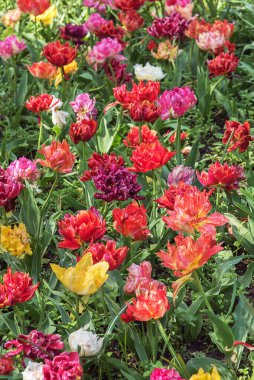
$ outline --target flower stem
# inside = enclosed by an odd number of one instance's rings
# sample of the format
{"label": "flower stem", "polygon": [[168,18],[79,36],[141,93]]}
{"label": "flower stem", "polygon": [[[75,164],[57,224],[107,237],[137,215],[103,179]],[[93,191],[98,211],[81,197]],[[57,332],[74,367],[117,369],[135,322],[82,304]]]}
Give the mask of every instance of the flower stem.
{"label": "flower stem", "polygon": [[180,371],[181,376],[184,376],[187,380],[190,376],[190,375],[186,366],[181,356],[176,353],[164,329],[162,324],[161,324],[160,320],[157,319],[156,321],[160,332],[162,337],[164,341],[167,346],[170,353],[174,359],[176,364],[176,369]]}
{"label": "flower stem", "polygon": [[182,163],[181,145],[181,117],[177,118],[177,124],[176,141],[176,151],[177,151],[176,155],[177,165],[183,164]]}
{"label": "flower stem", "polygon": [[208,299],[206,295],[202,285],[199,278],[197,271],[194,271],[192,276],[193,276],[194,279],[197,287],[202,297],[204,302],[207,307],[207,309],[213,313],[213,308],[212,308]]}
{"label": "flower stem", "polygon": [[234,130],[233,129],[226,144],[223,152],[222,157],[220,161],[221,164],[224,162],[225,156],[227,152],[228,148],[234,134]]}
{"label": "flower stem", "polygon": [[41,145],[42,133],[43,126],[42,123],[42,115],[41,113],[39,117],[38,115],[39,128],[39,132],[38,143],[37,150],[39,150]]}

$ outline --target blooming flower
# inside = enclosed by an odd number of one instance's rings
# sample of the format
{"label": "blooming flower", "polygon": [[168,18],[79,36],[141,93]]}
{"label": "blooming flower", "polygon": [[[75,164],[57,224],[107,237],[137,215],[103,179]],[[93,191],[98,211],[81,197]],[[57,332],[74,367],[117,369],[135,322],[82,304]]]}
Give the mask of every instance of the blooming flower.
{"label": "blooming flower", "polygon": [[54,96],[49,107],[50,112],[51,110],[52,116],[52,123],[61,127],[65,124],[66,124],[66,119],[69,115],[68,112],[67,112],[60,110],[63,104],[64,103]]}
{"label": "blooming flower", "polygon": [[18,38],[14,35],[13,35],[6,37],[4,40],[0,41],[0,57],[5,61],[9,59],[11,57],[18,54],[23,51],[26,47],[25,42],[24,44],[23,40],[18,40]]}
{"label": "blooming flower", "polygon": [[168,242],[167,248],[167,252],[161,251],[156,254],[162,261],[163,265],[164,266],[173,270],[175,276],[180,277],[187,275],[191,273],[195,270],[201,267],[214,255],[223,250],[222,245],[217,245],[213,235],[202,235],[195,241],[189,235],[185,237],[181,234],[174,238],[176,245],[172,245]]}
{"label": "blooming flower", "polygon": [[81,120],[76,123],[72,123],[70,127],[69,133],[71,140],[75,143],[73,144],[78,144],[80,141],[85,142],[89,140],[93,137],[97,130],[98,125],[97,121],[96,121],[92,119],[84,119],[82,120]]}
{"label": "blooming flower", "polygon": [[184,380],[179,374],[176,370],[172,369],[162,368],[155,368],[152,372],[150,376],[150,380]]}
{"label": "blooming flower", "polygon": [[30,244],[30,237],[27,232],[26,227],[22,222],[18,225],[10,226],[3,226],[5,225],[0,226],[0,250],[7,252],[14,256],[20,257],[24,254],[32,255],[32,252]]}
{"label": "blooming flower", "polygon": [[218,31],[208,31],[210,32],[206,32],[199,34],[200,35],[196,38],[196,42],[198,46],[201,50],[207,51],[216,52],[217,49],[220,48],[225,45],[226,40],[225,36]]}
{"label": "blooming flower", "polygon": [[76,249],[81,247],[82,243],[86,242],[90,243],[91,241],[95,242],[101,238],[105,234],[106,230],[106,225],[105,221],[102,217],[98,210],[93,207],[88,210],[81,210],[75,215],[65,214],[64,219],[58,222],[59,231],[60,235],[65,239],[57,245],[61,248]]}
{"label": "blooming flower", "polygon": [[32,298],[40,283],[33,285],[32,282],[32,278],[26,273],[20,272],[16,272],[12,273],[12,269],[8,268],[6,273],[3,276],[3,283],[7,295],[10,300],[10,304],[13,306],[18,303],[24,303]]}
{"label": "blooming flower", "polygon": [[[170,40],[164,40],[166,41],[159,42],[158,46],[155,44],[151,50],[151,55],[157,59],[158,59],[171,61],[176,59],[178,55],[179,52],[178,47],[177,45],[172,44]],[[157,48],[157,52],[155,52],[155,48]]]}
{"label": "blooming flower", "polygon": [[39,114],[45,111],[49,110],[50,107],[52,103],[53,98],[54,99],[52,95],[46,94],[41,94],[37,97],[31,96],[29,100],[26,101],[26,108],[30,111],[36,114]]}
{"label": "blooming flower", "polygon": [[121,42],[125,34],[125,32],[123,28],[119,26],[115,26],[113,20],[108,20],[110,21],[104,20],[107,22],[104,22],[96,26],[98,27],[94,28],[93,32],[99,39],[110,37],[110,38],[114,38]]}
{"label": "blooming flower", "polygon": [[214,76],[228,75],[234,72],[236,69],[239,63],[239,59],[233,54],[226,53],[222,53],[213,59],[208,61],[208,68],[210,76],[216,77]]}
{"label": "blooming flower", "polygon": [[103,64],[102,67],[110,81],[115,82],[117,85],[128,82],[130,81],[132,77],[132,73],[127,72],[127,64],[122,63],[117,59],[112,58],[114,59],[110,59]]}
{"label": "blooming flower", "polygon": [[152,24],[147,30],[148,33],[152,36],[156,38],[161,38],[163,37],[171,39],[183,39],[185,35],[185,30],[187,29],[188,25],[188,20],[187,20],[179,13],[175,11],[173,11],[170,15],[170,16],[162,18],[155,17],[155,18]]}
{"label": "blooming flower", "polygon": [[194,91],[192,91],[190,87],[185,87],[179,88],[175,88],[171,90],[165,90],[159,99],[159,103],[161,107],[162,111],[161,116],[162,120],[165,120],[171,117],[177,118],[183,115],[197,103],[197,99],[195,95]]}
{"label": "blooming flower", "polygon": [[198,373],[196,375],[192,375],[190,379],[191,380],[221,380],[221,377],[216,367],[213,367],[211,374],[208,372],[204,373],[206,372],[202,369],[199,369]]}
{"label": "blooming flower", "polygon": [[56,334],[45,334],[37,330],[33,330],[27,335],[21,334],[14,340],[7,341],[4,346],[7,349],[14,349],[6,354],[9,358],[10,357],[22,354],[23,356],[32,360],[36,360],[39,359],[43,360],[51,358],[52,356],[59,355],[64,348],[64,344],[61,339],[60,335]]}
{"label": "blooming flower", "polygon": [[130,11],[120,12],[118,15],[118,17],[124,29],[131,33],[140,28],[144,25],[144,18],[140,15],[134,10],[128,10]]}
{"label": "blooming flower", "polygon": [[79,361],[78,353],[74,352],[64,352],[59,355],[54,357],[52,361],[46,359],[43,368],[43,380],[63,379],[66,380],[80,380],[83,373],[83,369]]}
{"label": "blooming flower", "polygon": [[86,58],[87,58],[88,63],[96,69],[98,69],[97,68],[99,64],[103,64],[107,59],[114,58],[120,60],[126,59],[121,55],[119,53],[123,50],[123,46],[116,38],[112,38],[108,37],[109,38],[104,38],[100,41],[96,43],[94,47],[89,51]]}
{"label": "blooming flower", "polygon": [[43,56],[52,64],[58,67],[63,67],[71,63],[75,58],[77,54],[77,52],[76,48],[72,48],[67,41],[65,44],[61,44],[61,43],[58,39],[57,41],[46,44],[43,49]]}
{"label": "blooming flower", "polygon": [[57,70],[55,66],[48,62],[45,62],[41,61],[39,62],[34,62],[31,66],[27,65],[27,67],[29,71],[34,77],[42,79],[50,79],[54,78],[55,75]]}
{"label": "blooming flower", "polygon": [[109,268],[109,264],[107,262],[103,261],[93,264],[92,254],[88,252],[81,259],[76,265],[75,267],[70,267],[67,269],[61,267],[55,264],[51,264],[51,268],[60,282],[68,289],[72,292],[82,296],[89,295],[93,294],[98,291],[107,279],[109,277],[106,273]]}
{"label": "blooming flower", "polygon": [[113,2],[113,0],[83,0],[83,5],[88,7],[92,7],[96,9],[97,9],[102,12],[106,10],[107,6],[112,6]]}
{"label": "blooming flower", "polygon": [[27,180],[32,182],[37,180],[39,178],[40,174],[36,165],[33,161],[24,157],[21,157],[10,164],[6,170],[7,173],[14,178],[19,181],[23,181]]}
{"label": "blooming flower", "polygon": [[225,127],[226,127],[222,141],[226,145],[230,139],[228,150],[228,152],[230,152],[238,149],[240,154],[246,151],[249,146],[250,142],[254,140],[254,138],[250,134],[250,125],[247,121],[242,124],[240,122],[236,121],[226,121]]}
{"label": "blooming flower", "polygon": [[22,373],[23,377],[22,379],[25,380],[44,380],[43,373],[43,368],[44,364],[35,362],[29,361],[25,369]]}
{"label": "blooming flower", "polygon": [[73,168],[75,160],[75,156],[70,152],[70,147],[65,139],[63,142],[56,141],[52,141],[51,145],[47,146],[43,144],[41,149],[38,152],[44,156],[44,159],[38,159],[35,161],[41,164],[42,166],[50,168],[55,171],[61,173],[70,173]]}
{"label": "blooming flower", "polygon": [[180,180],[177,184],[169,184],[169,188],[165,190],[163,195],[155,201],[159,204],[159,207],[161,207],[165,208],[169,210],[174,210],[174,206],[175,202],[177,196],[181,196],[186,192],[190,192],[193,190],[193,186],[187,185],[184,181]]}
{"label": "blooming flower", "polygon": [[82,39],[86,36],[87,32],[87,30],[85,26],[85,24],[81,25],[70,24],[70,23],[65,26],[61,28],[60,29],[60,36],[62,39],[74,41],[72,42],[75,44],[81,45],[83,43]]}
{"label": "blooming flower", "polygon": [[14,369],[14,364],[11,358],[9,358],[4,355],[3,354],[0,358],[0,376],[7,375],[11,373]]}
{"label": "blooming flower", "polygon": [[124,11],[136,10],[138,9],[144,4],[145,0],[114,0],[114,5],[118,8]]}
{"label": "blooming flower", "polygon": [[149,261],[145,261],[138,265],[133,263],[128,269],[128,274],[125,285],[124,286],[124,292],[127,294],[133,294],[131,293],[139,294],[144,292],[147,287],[147,284],[151,282],[152,280],[151,273],[152,275],[152,267],[150,262]]}
{"label": "blooming flower", "polygon": [[18,8],[24,13],[33,14],[31,15],[38,16],[45,12],[50,6],[50,2],[47,0],[18,0],[17,3]]}
{"label": "blooming flower", "polygon": [[229,166],[227,163],[223,164],[217,162],[209,167],[208,172],[203,171],[200,175],[197,171],[197,177],[199,181],[203,186],[208,187],[220,187],[225,188],[228,192],[239,188],[239,182],[245,179],[243,168],[237,165]]}
{"label": "blooming flower", "polygon": [[132,300],[132,303],[127,303],[127,308],[125,313],[120,316],[122,320],[127,323],[135,320],[138,321],[148,321],[152,319],[158,319],[163,317],[170,307],[166,293],[166,286],[158,281],[152,281],[147,289]]}
{"label": "blooming flower", "polygon": [[95,106],[96,102],[95,98],[91,99],[88,93],[82,93],[77,96],[74,101],[70,102],[70,104],[72,107],[77,117],[78,122],[79,121],[84,119],[88,119],[95,118],[97,114],[97,110]]}
{"label": "blooming flower", "polygon": [[[78,70],[78,66],[76,61],[74,59],[70,64],[63,66],[64,76],[64,77],[66,81],[70,79],[69,78],[68,74],[73,74]],[[60,83],[62,82],[63,78],[63,74],[61,68],[59,67],[56,72],[55,76],[51,79],[51,81],[55,80],[55,87],[57,88]]]}
{"label": "blooming flower", "polygon": [[171,0],[168,2],[166,2],[165,11],[166,11],[166,15],[169,15],[173,12],[177,12],[181,14],[184,18],[188,20],[192,18],[192,14],[194,6],[194,4],[189,1],[188,3],[185,0],[177,2],[179,1],[176,1],[176,2],[173,0],[172,2]]}
{"label": "blooming flower", "polygon": [[86,171],[85,172],[81,178],[81,181],[85,182],[92,179],[94,177],[98,174],[100,169],[106,166],[118,166],[116,167],[124,166],[124,160],[122,156],[117,156],[113,153],[111,151],[110,155],[106,154],[106,153],[101,155],[95,152],[94,152],[90,158],[88,160],[88,167],[91,169]]}
{"label": "blooming flower", "polygon": [[93,262],[94,264],[99,262],[104,261],[108,262],[109,266],[109,270],[114,270],[118,268],[122,263],[125,259],[129,250],[127,246],[123,246],[118,248],[116,248],[116,242],[112,240],[107,240],[106,244],[100,243],[91,243],[89,246],[83,253],[89,252],[92,254]]}
{"label": "blooming flower", "polygon": [[138,64],[134,65],[135,74],[138,81],[150,80],[153,81],[159,81],[163,79],[166,75],[167,74],[163,74],[161,67],[155,66],[151,66],[150,63],[147,62],[145,66]]}
{"label": "blooming flower", "polygon": [[30,18],[35,22],[39,21],[46,26],[51,25],[53,21],[53,20],[57,15],[57,9],[55,5],[51,5],[50,7],[46,9],[43,13],[35,17],[34,15],[30,15]]}
{"label": "blooming flower", "polygon": [[158,168],[166,164],[175,154],[175,152],[171,152],[162,146],[158,140],[150,144],[145,143],[141,143],[132,153],[132,155],[130,159],[133,163],[133,167],[128,169],[132,171],[144,173]]}
{"label": "blooming flower", "polygon": [[215,227],[224,225],[227,221],[227,218],[221,214],[216,212],[210,215],[207,214],[211,211],[212,206],[209,200],[209,195],[205,191],[201,192],[195,187],[193,186],[186,191],[181,194],[176,196],[173,210],[168,210],[168,216],[162,217],[167,226],[175,231],[182,231],[193,235],[195,231],[212,234],[215,232]]}
{"label": "blooming flower", "polygon": [[19,8],[14,8],[16,9],[11,9],[9,10],[5,13],[4,14],[1,19],[2,24],[3,24],[7,27],[9,27],[13,28],[18,21],[20,20],[21,16],[21,12]]}
{"label": "blooming flower", "polygon": [[71,333],[68,338],[68,341],[71,351],[78,351],[80,356],[92,356],[97,355],[100,351],[102,347],[103,343],[103,338],[97,338],[99,337],[95,334],[89,331],[87,331],[85,327],[83,327],[78,330]]}
{"label": "blooming flower", "polygon": [[107,20],[102,17],[101,16],[100,14],[95,12],[91,14],[83,25],[86,30],[92,33],[100,27],[100,25],[106,24],[107,22]]}
{"label": "blooming flower", "polygon": [[167,183],[169,185],[176,185],[180,182],[183,182],[188,185],[192,185],[191,184],[195,178],[195,170],[190,167],[182,165],[177,165],[168,176]]}
{"label": "blooming flower", "polygon": [[138,241],[145,240],[150,234],[150,230],[147,229],[147,220],[146,209],[143,205],[139,206],[137,202],[133,201],[133,202],[123,209],[117,208],[113,210],[114,227],[117,231],[123,235],[131,238]]}
{"label": "blooming flower", "polygon": [[7,170],[5,170],[0,167],[0,206],[4,207],[6,211],[11,211],[14,207],[15,202],[15,198],[17,198],[21,191],[23,187],[23,186],[16,178],[9,174]]}
{"label": "blooming flower", "polygon": [[157,133],[155,130],[151,130],[147,125],[143,125],[141,128],[133,126],[130,130],[123,142],[127,147],[134,149],[142,143],[150,144],[154,142],[158,141]]}

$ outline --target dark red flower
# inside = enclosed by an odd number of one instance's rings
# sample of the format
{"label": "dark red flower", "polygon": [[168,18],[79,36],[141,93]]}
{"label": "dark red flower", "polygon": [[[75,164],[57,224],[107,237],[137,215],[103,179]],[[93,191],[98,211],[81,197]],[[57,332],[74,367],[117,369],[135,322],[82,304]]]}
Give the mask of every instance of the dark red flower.
{"label": "dark red flower", "polygon": [[88,252],[92,253],[93,263],[95,264],[101,261],[105,261],[108,262],[109,266],[109,270],[113,270],[118,268],[126,258],[129,249],[127,246],[123,246],[118,248],[116,248],[116,242],[112,240],[110,240],[105,243],[107,244],[100,243],[90,244],[89,246],[83,253],[84,255],[87,251]]}
{"label": "dark red flower", "polygon": [[70,24],[70,23],[65,26],[61,28],[60,29],[60,36],[62,39],[74,41],[72,42],[79,45],[83,44],[83,43],[82,39],[86,36],[87,32],[87,30],[84,25],[80,25]]}
{"label": "dark red flower", "polygon": [[112,38],[116,38],[118,41],[122,41],[123,38],[125,34],[125,32],[123,28],[119,26],[115,26],[113,20],[110,20],[104,23],[101,23],[98,27],[94,29],[93,33],[100,39],[108,37]]}
{"label": "dark red flower", "polygon": [[14,369],[14,364],[11,358],[9,358],[4,355],[3,354],[0,358],[0,376],[7,375],[11,373]]}
{"label": "dark red flower", "polygon": [[147,217],[145,205],[139,206],[137,202],[134,201],[124,209],[116,208],[113,210],[114,228],[120,233],[125,236],[127,236],[135,240],[140,241],[145,240],[150,234],[150,230],[147,229]]}
{"label": "dark red flower", "polygon": [[28,335],[20,334],[15,340],[11,340],[5,343],[4,347],[7,349],[16,348],[6,354],[9,358],[10,357],[22,354],[27,358],[34,360],[39,359],[43,360],[52,358],[56,355],[59,355],[64,347],[64,344],[61,340],[60,335],[56,334],[45,334],[42,332],[36,330],[32,330]]}
{"label": "dark red flower", "polygon": [[160,18],[156,17],[153,22],[151,28],[150,26],[147,30],[150,35],[156,38],[160,38],[165,37],[163,38],[178,39],[183,39],[185,35],[185,32],[188,26],[189,22],[186,18],[185,18],[179,13],[175,11],[173,11],[168,17]]}
{"label": "dark red flower", "polygon": [[140,28],[144,25],[144,18],[140,15],[134,10],[130,10],[130,11],[118,13],[120,14],[118,16],[120,21],[123,26],[128,32],[132,32]]}
{"label": "dark red flower", "polygon": [[93,177],[97,175],[100,168],[102,167],[114,165],[119,167],[124,166],[124,160],[122,156],[117,156],[113,153],[110,153],[110,155],[106,154],[106,153],[101,155],[95,152],[94,152],[92,156],[89,158],[87,163],[90,170],[85,171],[85,172],[81,178],[81,181],[85,182],[92,179]]}
{"label": "dark red flower", "polygon": [[46,44],[43,49],[43,54],[46,59],[51,63],[56,66],[61,67],[65,66],[71,63],[75,58],[77,54],[77,49],[70,46],[68,42],[64,43],[66,44],[61,44],[61,43],[58,39],[57,41]]}
{"label": "dark red flower", "polygon": [[135,10],[139,9],[145,2],[145,0],[114,0],[114,5],[118,8],[124,11],[128,11]]}
{"label": "dark red flower", "polygon": [[67,248],[72,250],[80,248],[84,242],[90,243],[91,241],[95,242],[101,238],[105,234],[106,230],[106,222],[102,217],[98,210],[93,207],[88,210],[81,210],[75,215],[65,214],[64,219],[58,222],[59,231],[60,235],[65,239],[57,245],[62,248]]}
{"label": "dark red flower", "polygon": [[236,69],[239,63],[239,59],[233,54],[225,53],[221,53],[216,57],[212,60],[208,60],[208,68],[209,72],[212,77],[232,74]]}
{"label": "dark red flower", "polygon": [[75,143],[73,144],[78,144],[80,141],[85,142],[89,140],[93,137],[97,130],[98,124],[94,119],[84,119],[76,123],[72,123],[70,127],[69,133],[71,140]]}
{"label": "dark red flower", "polygon": [[46,359],[44,364],[43,369],[44,380],[77,380],[81,379],[83,373],[83,369],[81,365],[79,360],[79,356],[77,352],[64,352],[59,355],[54,357],[52,361]]}
{"label": "dark red flower", "polygon": [[6,273],[3,277],[3,284],[5,285],[6,291],[11,301],[11,305],[13,306],[18,303],[24,303],[32,298],[40,283],[33,285],[32,282],[32,278],[26,273],[20,272],[16,272],[12,273],[12,269],[8,268]]}
{"label": "dark red flower", "polygon": [[147,100],[145,100],[140,103],[137,102],[130,105],[129,110],[130,116],[134,121],[139,122],[148,122],[153,123],[160,117],[161,113],[161,107],[156,105],[154,102],[150,102]]}
{"label": "dark red flower", "polygon": [[175,152],[171,152],[162,146],[158,140],[150,144],[145,143],[141,143],[132,153],[132,155],[130,159],[133,163],[133,167],[128,169],[132,171],[144,173],[158,168],[166,164],[175,154]]}
{"label": "dark red flower", "polygon": [[254,138],[250,134],[250,126],[249,122],[245,121],[242,125],[240,122],[236,121],[226,121],[225,127],[226,127],[222,141],[225,145],[227,143],[229,139],[231,139],[229,145],[228,152],[230,152],[238,149],[240,154],[246,151],[249,146],[249,143],[254,140]]}
{"label": "dark red flower", "polygon": [[102,66],[107,76],[112,82],[116,82],[116,84],[126,83],[132,80],[132,73],[127,72],[127,64],[122,64],[119,60],[115,59],[110,59],[112,60],[107,60]]}
{"label": "dark red flower", "polygon": [[53,96],[48,94],[40,94],[40,95],[36,97],[32,96],[30,98],[26,103],[26,108],[30,111],[36,114],[40,114],[41,112],[49,110],[51,104],[53,99]]}

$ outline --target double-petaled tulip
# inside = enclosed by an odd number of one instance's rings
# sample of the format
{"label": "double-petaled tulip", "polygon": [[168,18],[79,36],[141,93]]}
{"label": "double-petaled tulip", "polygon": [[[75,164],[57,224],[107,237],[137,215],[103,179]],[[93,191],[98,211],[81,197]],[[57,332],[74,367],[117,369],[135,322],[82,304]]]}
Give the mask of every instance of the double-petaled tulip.
{"label": "double-petaled tulip", "polygon": [[239,188],[239,182],[245,179],[244,171],[241,166],[235,165],[229,166],[227,163],[223,164],[217,162],[209,167],[208,172],[202,171],[200,175],[197,171],[197,177],[199,181],[203,186],[208,187],[220,187],[226,189],[227,191],[231,191]]}
{"label": "double-petaled tulip", "polygon": [[107,272],[109,268],[109,264],[105,261],[103,261],[93,264],[93,259],[91,253],[87,252],[76,265],[75,267],[63,268],[55,264],[51,264],[51,268],[60,282],[68,289],[72,292],[84,296],[88,296],[97,292],[108,278]]}
{"label": "double-petaled tulip", "polygon": [[83,374],[83,369],[81,363],[80,365],[79,356],[77,352],[64,352],[59,355],[54,357],[52,360],[46,359],[43,368],[43,380],[63,379],[70,380],[80,380]]}
{"label": "double-petaled tulip", "polygon": [[34,62],[31,66],[27,65],[27,67],[30,73],[35,77],[41,79],[47,79],[49,80],[55,77],[57,70],[55,66],[48,62],[45,62],[41,61],[39,62]]}
{"label": "double-petaled tulip", "polygon": [[96,43],[93,48],[89,51],[86,58],[87,58],[88,63],[92,66],[97,70],[98,65],[99,65],[103,64],[106,60],[114,58],[118,60],[123,60],[126,58],[125,57],[119,54],[123,49],[123,45],[115,38],[113,38],[107,37]]}
{"label": "double-petaled tulip", "polygon": [[207,63],[210,76],[213,77],[232,74],[236,69],[238,67],[239,61],[238,57],[237,57],[232,53],[233,54],[226,53],[222,53],[213,59],[208,61],[208,63]]}
{"label": "double-petaled tulip", "polygon": [[73,41],[73,43],[80,45],[83,43],[83,39],[86,35],[87,34],[87,30],[85,26],[85,24],[81,25],[70,24],[70,23],[64,27],[60,28],[60,36],[62,39],[69,40]]}
{"label": "double-petaled tulip", "polygon": [[169,210],[174,210],[174,206],[175,202],[177,196],[181,196],[184,192],[191,191],[193,187],[187,184],[182,180],[181,181],[175,184],[170,184],[168,189],[165,190],[163,195],[159,198],[155,200],[159,205],[159,207],[165,208]]}
{"label": "double-petaled tulip", "polygon": [[12,359],[3,355],[0,358],[0,376],[7,375],[11,373],[14,369],[14,364]]}
{"label": "double-petaled tulip", "polygon": [[65,239],[57,245],[61,248],[67,248],[72,250],[77,249],[81,247],[83,243],[95,242],[101,238],[106,232],[106,222],[102,217],[98,210],[93,207],[88,210],[81,210],[75,215],[66,214],[63,220],[58,222],[59,231],[60,235]]}
{"label": "double-petaled tulip", "polygon": [[161,251],[156,255],[162,260],[163,266],[164,266],[174,271],[174,275],[178,277],[182,277],[187,275],[191,273],[205,264],[211,257],[224,249],[220,245],[216,245],[214,235],[201,235],[196,241],[189,236],[184,237],[184,236],[180,234],[174,238],[176,245],[168,243],[167,248],[167,252]]}
{"label": "double-petaled tulip", "polygon": [[108,262],[109,266],[109,270],[113,270],[118,268],[122,263],[125,259],[129,250],[127,246],[123,246],[118,248],[116,246],[116,242],[112,240],[108,240],[106,244],[100,243],[96,243],[88,245],[90,246],[83,252],[85,253],[90,252],[92,255],[94,265],[95,264],[99,262],[104,261]]}
{"label": "double-petaled tulip", "polygon": [[147,125],[143,125],[141,128],[133,126],[130,130],[123,142],[127,147],[134,149],[142,143],[150,144],[154,142],[158,141],[157,133],[155,130],[151,130]]}
{"label": "double-petaled tulip", "polygon": [[143,173],[159,168],[167,163],[175,154],[175,152],[171,152],[166,149],[158,140],[150,144],[145,143],[141,143],[132,153],[130,160],[133,164],[133,167],[129,168],[130,171],[140,172]]}
{"label": "double-petaled tulip", "polygon": [[53,356],[60,354],[64,347],[64,344],[61,340],[60,335],[56,334],[45,334],[37,330],[33,330],[27,335],[21,334],[14,340],[7,341],[3,346],[7,349],[13,349],[7,353],[7,356],[10,357],[22,354],[23,356],[32,360],[40,359],[42,360],[49,359]]}
{"label": "double-petaled tulip", "polygon": [[44,159],[37,159],[36,162],[45,167],[51,168],[53,170],[60,173],[70,173],[74,165],[75,160],[75,156],[71,153],[69,144],[64,139],[63,142],[56,141],[52,141],[51,145],[48,146],[42,145],[42,148],[37,152],[44,156]]}
{"label": "double-petaled tulip", "polygon": [[225,128],[226,128],[222,141],[225,145],[229,142],[228,152],[230,152],[238,149],[240,154],[246,151],[249,146],[250,142],[254,140],[254,138],[250,134],[250,123],[246,121],[242,124],[240,122],[236,121],[226,121]]}
{"label": "double-petaled tulip", "polygon": [[172,369],[162,368],[155,368],[152,372],[150,376],[150,380],[184,380],[179,374],[176,370]]}
{"label": "double-petaled tulip", "polygon": [[145,0],[114,0],[114,6],[115,6],[120,9],[124,11],[136,10],[140,8],[145,2]]}
{"label": "double-petaled tulip", "polygon": [[133,293],[138,294],[143,293],[147,286],[152,280],[152,267],[150,262],[149,261],[145,261],[138,265],[133,263],[128,269],[128,274],[125,285],[124,286],[124,292],[127,294],[131,294]]}
{"label": "double-petaled tulip", "polygon": [[124,29],[131,33],[136,30],[140,28],[144,25],[144,18],[140,15],[134,10],[130,10],[128,11],[119,13],[118,17]]}
{"label": "double-petaled tulip", "polygon": [[80,328],[80,329],[71,333],[68,338],[68,341],[71,351],[75,351],[79,352],[79,356],[85,356],[87,357],[97,355],[100,351],[102,347],[103,343],[103,338],[100,338],[94,333],[86,330],[85,326],[84,328]]}
{"label": "double-petaled tulip", "polygon": [[27,157],[21,157],[10,164],[6,170],[9,175],[13,177],[17,180],[21,182],[27,180],[25,181],[33,182],[37,180],[40,176],[40,174],[36,165],[35,162],[31,161],[32,160],[25,158]]}
{"label": "double-petaled tulip", "polygon": [[114,228],[120,233],[125,236],[127,236],[134,240],[141,241],[146,239],[150,235],[150,231],[147,227],[147,217],[145,205],[139,206],[137,202],[134,201],[124,209],[116,208],[113,210]]}
{"label": "double-petaled tulip", "polygon": [[182,16],[179,12],[173,11],[168,17],[160,18],[156,17],[153,22],[151,26],[147,29],[147,32],[152,36],[156,38],[184,39],[183,38],[185,37],[185,32],[188,26],[188,20]]}
{"label": "double-petaled tulip", "polygon": [[0,226],[0,252],[3,251],[10,253],[11,255],[19,257],[25,254],[32,255],[32,252],[30,244],[30,237],[27,232],[26,227],[22,222],[18,225],[10,226],[3,226],[5,225]]}
{"label": "double-petaled tulip", "polygon": [[19,39],[14,35],[10,35],[12,36],[7,36],[5,39],[0,41],[0,57],[5,61],[14,56],[22,52],[26,47],[25,43],[21,40],[17,40]]}
{"label": "double-petaled tulip", "polygon": [[[3,286],[5,287],[5,291],[10,301],[9,305],[13,306],[18,303],[24,303],[32,298],[40,283],[33,285],[32,282],[32,278],[27,273],[19,272],[14,272],[13,274],[11,268],[7,268],[7,273],[3,277]],[[2,294],[1,296],[0,298],[2,298]]]}
{"label": "double-petaled tulip", "polygon": [[84,119],[74,123],[72,123],[70,127],[69,133],[70,137],[74,144],[78,144],[80,141],[85,142],[89,140],[93,137],[97,130],[98,124],[94,119]]}
{"label": "double-petaled tulip", "polygon": [[187,185],[191,185],[195,178],[195,170],[190,167],[182,165],[178,165],[170,172],[167,179],[167,183],[169,186],[172,185],[176,185],[180,182],[184,182]]}
{"label": "double-petaled tulip", "polygon": [[8,173],[8,171],[0,167],[0,207],[4,207],[6,211],[10,211],[14,208],[15,204],[15,199],[17,198],[21,191],[23,187],[22,183],[21,183],[13,176]]}
{"label": "double-petaled tulip", "polygon": [[53,96],[46,93],[45,94],[41,94],[38,96],[37,97],[31,96],[29,100],[26,101],[26,108],[30,111],[36,114],[39,114],[45,111],[48,111],[51,105],[53,98]]}
{"label": "double-petaled tulip", "polygon": [[12,29],[19,20],[20,20],[21,16],[21,12],[19,8],[15,8],[17,9],[10,9],[5,13],[3,15],[1,19],[1,22],[7,27],[11,27]]}
{"label": "double-petaled tulip", "polygon": [[36,16],[38,16],[46,11],[50,6],[50,2],[47,0],[18,0],[17,3],[18,8],[24,13],[27,13]]}
{"label": "double-petaled tulip", "polygon": [[61,43],[58,39],[57,41],[49,43],[48,44],[44,46],[42,55],[52,64],[58,67],[63,67],[71,63],[75,58],[77,54],[77,49],[70,46],[68,42],[64,43],[66,44],[61,44]]}
{"label": "double-petaled tulip", "polygon": [[190,380],[221,380],[221,377],[216,367],[213,367],[212,372],[205,372],[202,368],[200,369],[199,370],[197,374],[191,376]]}
{"label": "double-petaled tulip", "polygon": [[88,93],[82,93],[77,96],[74,101],[70,102],[70,104],[74,111],[76,115],[78,121],[80,121],[84,119],[88,119],[95,118],[98,112],[95,106],[96,102],[95,98],[91,99]]}
{"label": "double-petaled tulip", "polygon": [[194,107],[197,102],[197,99],[194,92],[191,88],[187,86],[188,87],[175,88],[171,90],[167,90],[160,96],[159,103],[161,107],[161,115],[162,121],[172,117],[175,118],[181,117],[183,115],[190,109]]}

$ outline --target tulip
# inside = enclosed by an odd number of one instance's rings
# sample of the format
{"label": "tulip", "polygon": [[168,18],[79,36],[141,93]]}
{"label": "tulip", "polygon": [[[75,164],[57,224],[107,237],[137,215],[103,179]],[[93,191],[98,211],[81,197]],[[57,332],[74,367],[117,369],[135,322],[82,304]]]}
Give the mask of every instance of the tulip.
{"label": "tulip", "polygon": [[89,331],[87,331],[85,327],[83,327],[78,330],[71,333],[68,338],[68,341],[71,351],[74,351],[79,352],[80,357],[81,356],[92,356],[97,355],[100,351],[102,347],[103,343],[103,338],[97,338],[99,337],[95,334]]}
{"label": "tulip", "polygon": [[51,268],[60,282],[68,289],[74,293],[84,296],[85,295],[90,295],[98,291],[103,284],[107,280],[108,276],[106,273],[109,268],[109,264],[107,262],[103,261],[93,265],[92,253],[87,252],[82,258],[76,265],[75,267],[71,267],[67,269],[61,267],[55,264],[51,264]]}

